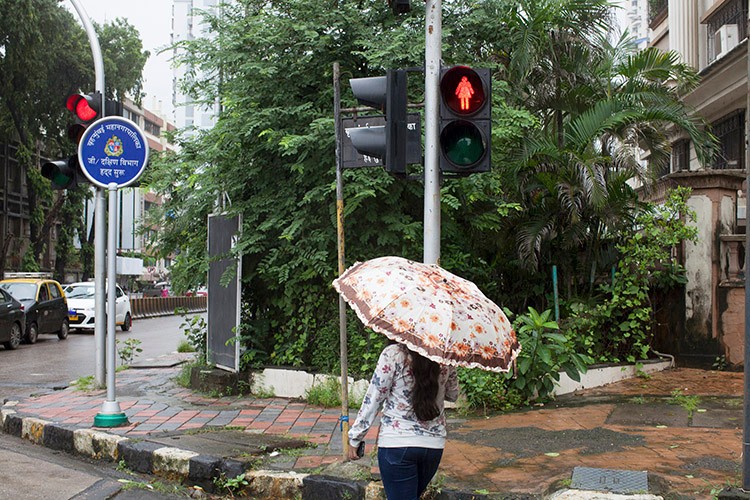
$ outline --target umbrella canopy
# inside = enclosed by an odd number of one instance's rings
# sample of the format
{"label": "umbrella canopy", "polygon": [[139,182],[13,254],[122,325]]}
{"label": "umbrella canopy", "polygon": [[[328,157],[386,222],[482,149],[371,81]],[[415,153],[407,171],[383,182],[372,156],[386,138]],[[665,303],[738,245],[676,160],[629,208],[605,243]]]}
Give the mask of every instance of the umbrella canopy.
{"label": "umbrella canopy", "polygon": [[350,305],[364,324],[430,359],[439,363],[506,373],[521,349],[512,326],[500,307],[487,298],[476,285],[435,265],[416,262],[402,258],[389,256],[356,263],[332,283],[334,287]]}

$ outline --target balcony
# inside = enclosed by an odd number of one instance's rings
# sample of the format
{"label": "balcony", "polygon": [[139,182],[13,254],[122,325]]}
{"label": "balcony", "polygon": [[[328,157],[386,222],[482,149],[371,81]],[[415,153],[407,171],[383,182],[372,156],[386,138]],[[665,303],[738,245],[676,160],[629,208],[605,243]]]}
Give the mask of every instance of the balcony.
{"label": "balcony", "polygon": [[730,235],[720,235],[721,274],[720,281],[722,286],[733,286],[744,285],[745,275],[745,247],[746,235],[742,234],[734,234]]}

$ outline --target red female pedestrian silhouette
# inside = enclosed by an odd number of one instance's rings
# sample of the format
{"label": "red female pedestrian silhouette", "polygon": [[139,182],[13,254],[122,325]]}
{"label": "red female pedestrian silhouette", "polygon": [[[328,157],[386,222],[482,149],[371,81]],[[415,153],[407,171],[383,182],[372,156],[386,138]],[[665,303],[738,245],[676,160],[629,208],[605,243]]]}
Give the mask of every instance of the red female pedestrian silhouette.
{"label": "red female pedestrian silhouette", "polygon": [[471,84],[466,76],[463,76],[460,81],[456,88],[455,93],[460,101],[460,109],[463,111],[469,111],[469,101],[475,92]]}

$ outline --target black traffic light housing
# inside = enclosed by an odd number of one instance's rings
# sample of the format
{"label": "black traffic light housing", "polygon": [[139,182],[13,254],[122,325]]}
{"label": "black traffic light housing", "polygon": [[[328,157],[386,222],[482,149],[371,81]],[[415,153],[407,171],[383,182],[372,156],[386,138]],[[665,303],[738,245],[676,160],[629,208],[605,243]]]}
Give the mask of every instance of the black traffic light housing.
{"label": "black traffic light housing", "polygon": [[406,13],[411,11],[411,7],[410,0],[388,0],[389,5],[392,10],[393,14],[399,14]]}
{"label": "black traffic light housing", "polygon": [[57,160],[44,163],[41,168],[41,173],[43,177],[50,179],[53,189],[67,189],[76,187],[79,180],[79,168],[77,155],[73,155],[65,159]]}
{"label": "black traffic light housing", "polygon": [[351,128],[345,129],[355,149],[361,154],[382,159],[386,171],[394,175],[405,176],[407,160],[406,150],[407,144],[407,75],[406,70],[388,70],[386,76],[350,79],[350,85],[355,96],[360,103],[384,111],[386,124],[381,126]]}
{"label": "black traffic light housing", "polygon": [[[102,109],[102,95],[99,91],[88,94],[72,94],[67,98],[65,103],[66,107],[75,117],[73,124],[68,127],[67,133],[68,137],[77,147],[86,129],[95,121],[103,116]],[[42,176],[50,180],[52,188],[57,190],[74,188],[80,183],[89,182],[81,170],[77,154],[68,157],[68,158],[47,162],[42,165],[41,172]],[[121,104],[107,100],[106,107],[108,113],[116,111],[116,106],[120,105],[121,114]]]}
{"label": "black traffic light housing", "polygon": [[441,68],[440,91],[439,161],[441,172],[463,175],[490,171],[491,159],[491,76],[488,68],[471,68],[467,66],[454,66],[449,68]]}
{"label": "black traffic light housing", "polygon": [[96,92],[89,94],[73,94],[68,97],[66,101],[66,107],[75,117],[75,121],[68,129],[68,138],[77,145],[87,127],[92,123],[102,116],[101,110],[102,102],[102,97],[100,92]]}

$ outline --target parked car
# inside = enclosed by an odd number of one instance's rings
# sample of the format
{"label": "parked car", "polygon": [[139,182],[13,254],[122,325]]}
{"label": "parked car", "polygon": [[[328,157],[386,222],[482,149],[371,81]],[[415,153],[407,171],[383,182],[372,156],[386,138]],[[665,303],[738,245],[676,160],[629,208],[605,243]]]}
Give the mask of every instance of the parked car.
{"label": "parked car", "polygon": [[203,296],[207,297],[208,295],[208,291],[206,287],[200,287],[195,290],[196,291],[190,290],[189,290],[184,294],[187,296]]}
{"label": "parked car", "polygon": [[31,344],[36,342],[39,334],[57,334],[58,338],[62,340],[66,339],[69,333],[68,312],[68,306],[66,298],[60,285],[57,281],[49,279],[23,278],[14,278],[0,281],[0,287],[23,305],[25,314],[25,341]]}
{"label": "parked car", "polygon": [[143,297],[162,297],[170,295],[170,284],[167,282],[158,282],[143,289]]}
{"label": "parked car", "polygon": [[[68,300],[69,312],[68,318],[71,328],[94,331],[95,323],[95,286],[93,282],[80,282],[67,285],[65,291]],[[115,323],[121,327],[122,331],[129,331],[132,325],[132,317],[131,306],[129,298],[123,291],[119,285],[116,285],[116,308]]]}
{"label": "parked car", "polygon": [[14,350],[19,346],[23,339],[25,329],[24,306],[3,289],[0,289],[0,341],[7,350]]}

